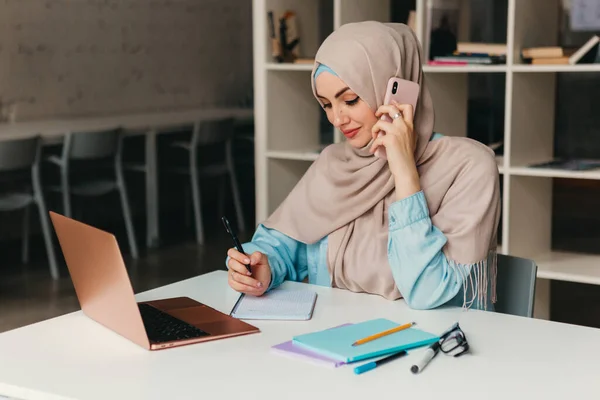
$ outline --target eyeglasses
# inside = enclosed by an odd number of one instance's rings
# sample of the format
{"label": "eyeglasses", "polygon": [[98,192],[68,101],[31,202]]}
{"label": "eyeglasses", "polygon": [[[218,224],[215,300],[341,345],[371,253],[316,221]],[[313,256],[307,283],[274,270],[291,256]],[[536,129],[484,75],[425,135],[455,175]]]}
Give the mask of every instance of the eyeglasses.
{"label": "eyeglasses", "polygon": [[440,348],[443,353],[456,357],[458,357],[464,354],[469,351],[469,345],[466,336],[460,327],[458,323],[455,323],[448,331],[444,333],[440,339]]}

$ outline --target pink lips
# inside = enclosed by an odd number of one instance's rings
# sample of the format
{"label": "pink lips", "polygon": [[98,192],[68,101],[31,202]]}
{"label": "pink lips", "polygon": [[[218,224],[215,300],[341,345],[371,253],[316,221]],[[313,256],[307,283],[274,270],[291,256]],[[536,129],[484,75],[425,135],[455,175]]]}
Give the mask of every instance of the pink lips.
{"label": "pink lips", "polygon": [[345,136],[350,139],[352,138],[359,132],[360,128],[354,128],[356,129],[346,131],[342,131]]}

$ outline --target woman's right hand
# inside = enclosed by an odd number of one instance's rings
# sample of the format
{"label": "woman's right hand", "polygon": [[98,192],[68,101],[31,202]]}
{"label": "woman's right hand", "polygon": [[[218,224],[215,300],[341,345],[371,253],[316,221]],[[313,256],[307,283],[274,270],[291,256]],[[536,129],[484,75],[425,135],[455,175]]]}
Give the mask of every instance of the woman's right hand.
{"label": "woman's right hand", "polygon": [[[248,256],[231,247],[226,254],[230,257],[227,264],[229,269],[228,276],[228,282],[231,287],[238,292],[257,296],[261,296],[267,289],[271,282],[271,269],[268,261],[268,257],[264,254],[259,252],[255,252]],[[245,265],[249,263],[253,274],[249,273]]]}

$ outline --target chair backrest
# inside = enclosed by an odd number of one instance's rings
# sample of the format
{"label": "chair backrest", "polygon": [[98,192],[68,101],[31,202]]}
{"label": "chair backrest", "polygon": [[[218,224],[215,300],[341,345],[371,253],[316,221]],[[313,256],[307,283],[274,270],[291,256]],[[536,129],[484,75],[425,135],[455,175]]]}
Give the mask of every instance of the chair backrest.
{"label": "chair backrest", "polygon": [[37,162],[39,155],[39,137],[30,137],[32,138],[16,139],[14,140],[0,141],[0,171],[10,171],[30,168]]}
{"label": "chair backrest", "polygon": [[497,301],[495,304],[495,311],[502,313],[528,317],[532,317],[533,313],[535,294],[537,267],[534,261],[527,259],[508,255],[498,254],[497,265]]}
{"label": "chair backrest", "polygon": [[116,155],[119,145],[120,133],[120,129],[116,128],[112,129],[90,132],[71,133],[66,136],[65,141],[65,152],[64,156],[74,160],[89,160],[105,158]]}
{"label": "chair backrest", "polygon": [[197,122],[194,125],[192,139],[192,145],[196,146],[200,146],[218,143],[227,141],[233,136],[234,130],[234,119],[230,118],[225,118],[217,120]]}

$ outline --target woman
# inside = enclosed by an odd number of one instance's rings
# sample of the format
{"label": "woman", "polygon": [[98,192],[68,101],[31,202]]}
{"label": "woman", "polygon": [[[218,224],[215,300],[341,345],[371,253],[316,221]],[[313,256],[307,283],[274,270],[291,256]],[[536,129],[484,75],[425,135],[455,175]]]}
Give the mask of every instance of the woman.
{"label": "woman", "polygon": [[[467,307],[490,309],[495,300],[496,236],[500,210],[498,169],[492,151],[482,144],[467,138],[444,137],[433,133],[434,115],[433,105],[421,68],[421,50],[414,33],[405,25],[369,21],[344,25],[330,35],[317,52],[311,80],[314,95],[325,111],[330,122],[344,133],[347,141],[327,147],[276,211],[258,227],[251,242],[243,245],[249,257],[232,249],[228,250],[229,285],[237,291],[257,296],[287,280],[301,281],[308,277],[311,283],[380,295],[391,300],[404,298],[409,306],[419,309],[429,309],[445,304],[462,304]],[[405,104],[382,105],[388,79],[393,76],[417,82],[421,87],[416,110]],[[391,123],[379,119],[385,113],[393,118]],[[245,269],[245,263],[251,263],[252,274]]]}

